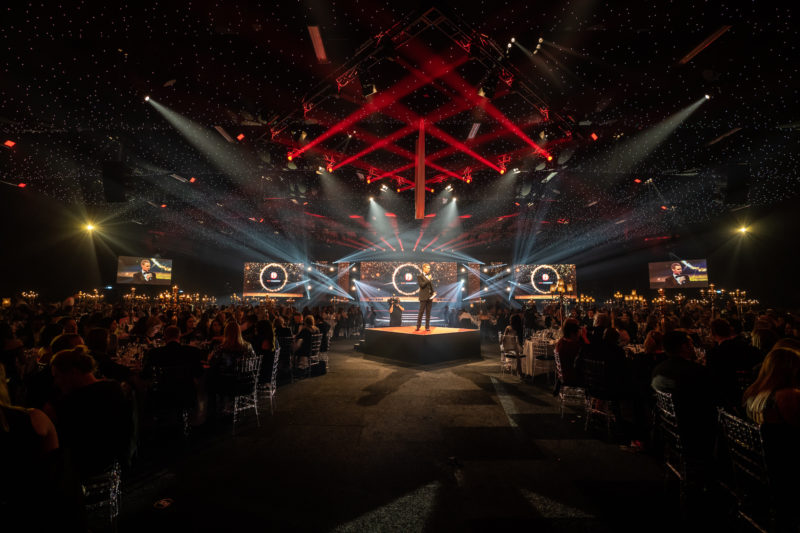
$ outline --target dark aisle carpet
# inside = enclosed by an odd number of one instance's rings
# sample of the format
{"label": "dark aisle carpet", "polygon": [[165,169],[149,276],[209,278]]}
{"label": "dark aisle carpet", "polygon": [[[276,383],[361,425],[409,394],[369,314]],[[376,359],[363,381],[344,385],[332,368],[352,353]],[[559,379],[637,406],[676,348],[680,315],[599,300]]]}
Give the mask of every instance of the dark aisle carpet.
{"label": "dark aisle carpet", "polygon": [[[279,387],[276,412],[270,417],[268,405],[262,412],[260,428],[249,414],[232,437],[229,425],[196,431],[187,446],[166,459],[143,461],[125,480],[119,531],[201,530],[310,531],[569,531],[674,530],[677,524],[678,485],[665,481],[665,472],[654,457],[624,451],[618,443],[606,441],[605,431],[584,431],[582,415],[572,411],[562,420],[544,375],[537,376],[534,384],[523,383],[509,374],[500,375],[497,346],[484,344],[484,359],[429,367],[401,367],[353,352],[351,340],[334,343],[329,373]],[[154,507],[154,503],[168,497],[173,503],[162,510]]]}

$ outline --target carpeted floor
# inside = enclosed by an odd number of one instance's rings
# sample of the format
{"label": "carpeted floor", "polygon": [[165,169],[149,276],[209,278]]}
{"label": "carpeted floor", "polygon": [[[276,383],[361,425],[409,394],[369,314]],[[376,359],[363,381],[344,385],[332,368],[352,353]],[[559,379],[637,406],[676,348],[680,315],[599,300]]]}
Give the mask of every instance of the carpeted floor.
{"label": "carpeted floor", "polygon": [[[575,410],[562,419],[544,375],[537,376],[533,385],[508,374],[500,375],[497,346],[484,344],[482,360],[457,362],[433,367],[399,366],[352,351],[353,340],[334,343],[329,373],[282,386],[278,391],[276,413],[270,417],[268,405],[262,413],[260,428],[248,415],[232,437],[229,425],[195,431],[187,445],[168,456],[150,450],[153,459],[141,461],[125,481],[119,530],[140,532],[161,529],[239,531],[252,527],[256,531],[310,530],[315,531],[493,531],[512,530],[575,531],[670,530],[677,524],[678,485],[665,481],[664,470],[653,456],[625,451],[618,443],[608,442],[604,430],[584,432],[582,415]],[[153,504],[168,497],[170,505],[158,510]]]}

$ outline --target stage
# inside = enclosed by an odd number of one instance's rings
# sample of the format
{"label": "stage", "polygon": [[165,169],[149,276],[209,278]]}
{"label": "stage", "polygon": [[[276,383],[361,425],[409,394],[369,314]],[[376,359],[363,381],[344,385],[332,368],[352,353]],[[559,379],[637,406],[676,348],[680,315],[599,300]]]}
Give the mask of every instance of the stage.
{"label": "stage", "polygon": [[359,346],[359,350],[364,353],[414,364],[430,364],[459,359],[479,358],[481,354],[481,342],[479,330],[432,326],[430,331],[416,331],[415,326],[369,328],[365,330],[365,341]]}

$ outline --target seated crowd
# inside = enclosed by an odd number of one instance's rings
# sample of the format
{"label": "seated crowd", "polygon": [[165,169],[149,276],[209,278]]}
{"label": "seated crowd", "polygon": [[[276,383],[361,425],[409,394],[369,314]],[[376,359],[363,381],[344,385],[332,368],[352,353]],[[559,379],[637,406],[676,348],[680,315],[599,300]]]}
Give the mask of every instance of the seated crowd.
{"label": "seated crowd", "polygon": [[[129,467],[148,428],[155,433],[157,420],[191,412],[194,426],[226,416],[226,397],[237,393],[232,374],[238,360],[254,356],[265,363],[260,365],[259,383],[270,382],[279,337],[291,339],[287,353],[282,354],[278,378],[288,376],[296,369],[308,368],[312,334],[322,334],[326,345],[335,328],[343,336],[355,333],[359,320],[344,317],[361,316],[352,309],[315,308],[299,311],[287,306],[208,308],[146,306],[127,308],[102,305],[82,306],[69,299],[61,305],[32,305],[23,302],[6,311],[5,320],[0,321],[0,450],[4,450],[4,469],[20,484],[0,484],[0,510],[25,510],[44,496],[60,502],[59,526],[83,527],[86,517],[81,505],[84,485],[118,465]],[[52,525],[52,515],[38,514],[36,527]]]}
{"label": "seated crowd", "polygon": [[[261,358],[260,384],[271,380],[273,357],[280,346],[279,377],[291,377],[292,371],[308,369],[313,335],[321,334],[325,346],[331,338],[347,338],[376,323],[372,311],[365,320],[359,307],[302,309],[264,304],[223,307],[142,305],[76,304],[71,298],[60,305],[29,304],[23,301],[5,311],[0,330],[0,443],[16,460],[9,467],[27,481],[0,494],[0,505],[25,509],[37,496],[56,495],[66,520],[79,522],[85,518],[68,503],[81,500],[80,484],[110,468],[116,462],[128,466],[136,455],[148,417],[166,409],[173,414],[193,412],[194,425],[217,420],[226,409],[225,395],[235,388],[230,372],[242,358]],[[762,425],[788,429],[779,434],[793,436],[800,426],[800,319],[771,312],[738,314],[732,305],[715,319],[705,306],[689,304],[671,309],[606,310],[573,308],[565,317],[557,304],[514,310],[499,304],[470,309],[445,309],[444,318],[447,326],[479,328],[485,339],[500,339],[504,350],[521,353],[526,340],[539,331],[561,330],[555,349],[560,361],[562,386],[581,387],[589,381],[588,369],[601,362],[603,397],[614,400],[619,429],[635,448],[647,447],[652,428],[653,390],[672,392],[688,448],[702,462],[714,454],[716,408],[723,408]],[[794,456],[784,445],[780,461]],[[515,370],[521,377],[523,370],[518,357]],[[631,344],[641,347],[631,354]]]}

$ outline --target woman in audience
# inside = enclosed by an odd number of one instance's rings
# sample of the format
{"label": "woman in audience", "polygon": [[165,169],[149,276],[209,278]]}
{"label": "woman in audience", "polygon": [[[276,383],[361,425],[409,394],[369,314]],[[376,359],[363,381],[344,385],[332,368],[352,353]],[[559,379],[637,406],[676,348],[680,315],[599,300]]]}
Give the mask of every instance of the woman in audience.
{"label": "woman in audience", "polygon": [[763,356],[770,352],[778,340],[778,335],[774,330],[765,328],[757,328],[752,331],[751,336],[751,343],[760,353]]}
{"label": "woman in audience", "polygon": [[779,423],[800,427],[800,355],[795,351],[784,348],[777,348],[770,351],[762,364],[757,379],[744,393],[744,403],[749,417],[758,424],[769,423]]}
{"label": "woman in audience", "polygon": [[556,345],[555,350],[561,366],[564,381],[561,385],[570,386],[580,386],[581,382],[580,375],[575,369],[575,361],[579,356],[585,343],[580,334],[580,325],[577,319],[571,318],[566,320],[562,328],[562,337]]}
{"label": "woman in audience", "polygon": [[797,452],[800,441],[800,352],[794,349],[777,347],[769,352],[763,362],[756,381],[744,392],[744,403],[748,417],[761,426],[768,470],[775,504],[777,531],[797,531],[796,527],[800,520],[797,509],[797,503],[800,493],[797,483],[797,478],[800,473],[800,457]]}
{"label": "woman in audience", "polygon": [[224,341],[224,325],[221,320],[217,317],[212,320],[209,325],[208,331],[207,340],[211,342],[212,347],[216,347]]}
{"label": "woman in audience", "polygon": [[241,329],[235,320],[229,320],[225,327],[224,336],[224,341],[212,351],[209,357],[209,369],[207,377],[210,404],[209,409],[212,413],[222,405],[216,403],[216,395],[231,397],[240,394],[244,394],[248,392],[243,389],[240,382],[235,373],[236,363],[243,358],[257,356],[251,344],[242,339]]}
{"label": "woman in audience", "polygon": [[198,343],[203,340],[202,330],[197,327],[197,320],[195,316],[189,315],[186,320],[181,335],[181,343],[185,344]]}
{"label": "woman in audience", "polygon": [[319,329],[315,325],[315,321],[313,315],[308,315],[304,317],[303,324],[299,329],[295,337],[293,349],[296,360],[297,369],[305,369],[308,367],[311,350],[312,336],[319,333]]}
{"label": "woman in audience", "polygon": [[232,320],[227,323],[224,332],[224,341],[212,351],[209,357],[209,365],[211,373],[218,374],[229,373],[233,371],[236,361],[243,357],[255,356],[255,352],[251,344],[244,341],[238,323]]}
{"label": "woman in audience", "polygon": [[516,367],[515,371],[518,376],[522,377],[522,369],[521,360],[523,356],[523,347],[524,343],[523,332],[523,326],[520,314],[515,314],[511,317],[509,325],[504,330],[501,342],[503,351],[508,355],[515,355],[516,363]]}

